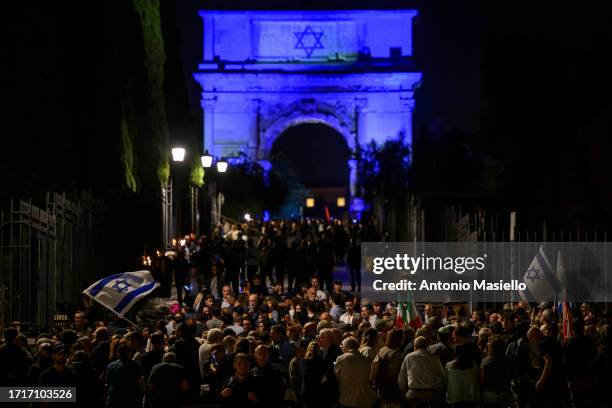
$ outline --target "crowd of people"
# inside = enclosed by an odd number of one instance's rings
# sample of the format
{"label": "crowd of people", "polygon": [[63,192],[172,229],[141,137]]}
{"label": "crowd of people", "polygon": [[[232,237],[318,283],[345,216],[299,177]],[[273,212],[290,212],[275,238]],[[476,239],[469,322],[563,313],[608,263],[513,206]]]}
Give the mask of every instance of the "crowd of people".
{"label": "crowd of people", "polygon": [[[179,251],[156,264],[156,275],[166,281],[160,291],[170,291],[165,268],[173,269],[178,301],[174,311],[152,324],[126,325],[88,309],[75,313],[73,326],[59,332],[39,333],[33,344],[13,326],[5,329],[0,354],[0,385],[76,386],[79,406],[135,407],[222,406],[233,407],[498,407],[610,407],[607,388],[612,382],[612,328],[605,304],[574,305],[570,331],[563,323],[554,304],[496,304],[456,307],[434,304],[420,305],[421,317],[407,322],[398,318],[397,305],[361,298],[358,276],[360,242],[385,239],[373,227],[320,222],[299,223],[257,223],[220,227],[213,235],[196,240],[186,237]],[[350,288],[332,277],[334,265],[356,269]]]}

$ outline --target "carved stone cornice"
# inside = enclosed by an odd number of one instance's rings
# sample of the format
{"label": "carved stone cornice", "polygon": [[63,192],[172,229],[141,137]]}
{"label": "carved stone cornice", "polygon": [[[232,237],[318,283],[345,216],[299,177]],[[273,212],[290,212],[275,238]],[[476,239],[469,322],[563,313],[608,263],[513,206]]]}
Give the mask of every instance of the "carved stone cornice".
{"label": "carved stone cornice", "polygon": [[413,112],[415,105],[415,101],[413,97],[408,97],[400,96],[400,108],[401,112]]}
{"label": "carved stone cornice", "polygon": [[210,96],[209,94],[202,92],[201,106],[204,112],[214,112],[214,110],[217,104],[218,100],[217,96]]}
{"label": "carved stone cornice", "polygon": [[200,84],[205,93],[213,92],[218,93],[232,92],[255,93],[321,93],[354,92],[364,93],[371,92],[402,92],[413,91],[420,82],[422,74],[414,72],[382,73],[304,74],[289,73],[233,72],[212,71],[214,72],[199,72],[193,75]]}

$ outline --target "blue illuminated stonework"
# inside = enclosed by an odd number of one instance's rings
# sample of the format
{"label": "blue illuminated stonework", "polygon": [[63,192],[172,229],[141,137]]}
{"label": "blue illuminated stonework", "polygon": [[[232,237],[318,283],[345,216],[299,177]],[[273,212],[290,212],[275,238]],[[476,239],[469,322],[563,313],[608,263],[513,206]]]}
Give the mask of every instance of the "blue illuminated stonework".
{"label": "blue illuminated stonework", "polygon": [[[412,114],[414,107],[414,93],[421,81],[421,73],[415,71],[412,59],[412,20],[418,13],[414,10],[262,11],[231,11],[201,10],[200,14],[204,25],[203,60],[194,76],[201,86],[201,104],[204,115],[204,147],[214,155],[228,157],[242,152],[269,169],[269,155],[276,140],[287,128],[304,123],[321,123],[331,127],[341,134],[350,150],[356,151],[357,147],[372,142],[381,143],[402,133],[407,144],[412,144]],[[351,158],[351,196],[356,196],[356,163]]]}

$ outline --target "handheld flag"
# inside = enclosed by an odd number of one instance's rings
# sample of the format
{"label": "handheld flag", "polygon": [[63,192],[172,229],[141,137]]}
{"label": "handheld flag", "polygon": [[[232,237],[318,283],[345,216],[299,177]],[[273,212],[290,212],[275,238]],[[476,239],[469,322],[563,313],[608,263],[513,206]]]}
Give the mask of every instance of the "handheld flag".
{"label": "handheld flag", "polygon": [[406,304],[408,320],[408,325],[414,329],[417,329],[424,325],[423,324],[423,323],[414,301],[411,301]]}
{"label": "handheld flag", "polygon": [[423,322],[421,318],[415,303],[412,297],[412,293],[408,292],[408,299],[405,301],[400,301],[398,296],[398,304],[396,320],[396,327],[399,329],[406,327],[411,327],[415,330],[423,326]]}
{"label": "handheld flag", "polygon": [[561,253],[559,250],[557,258],[557,264],[556,273],[557,277],[561,284],[562,288],[562,297],[561,308],[562,316],[563,338],[567,339],[573,336],[572,320],[573,320],[570,304],[567,299],[567,277],[565,268],[563,262]]}
{"label": "handheld flag", "polygon": [[153,277],[149,271],[143,270],[142,271],[128,272],[113,275],[102,279],[92,285],[83,292],[94,300],[106,307],[121,317],[139,300],[147,295],[161,285],[153,279]]}
{"label": "handheld flag", "polygon": [[551,265],[542,247],[540,247],[529,267],[523,277],[523,281],[527,287],[525,290],[519,292],[521,297],[525,300],[531,302],[537,302],[554,299],[560,291],[560,285],[558,279],[553,272]]}
{"label": "handheld flag", "polygon": [[397,308],[396,323],[396,328],[399,329],[403,329],[404,327],[405,309],[402,302],[398,302]]}

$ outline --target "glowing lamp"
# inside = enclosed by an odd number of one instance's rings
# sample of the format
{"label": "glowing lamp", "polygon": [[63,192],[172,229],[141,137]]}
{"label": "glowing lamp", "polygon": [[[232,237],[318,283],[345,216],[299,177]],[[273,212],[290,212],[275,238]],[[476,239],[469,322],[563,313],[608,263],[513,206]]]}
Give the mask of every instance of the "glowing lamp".
{"label": "glowing lamp", "polygon": [[209,168],[212,166],[213,158],[208,152],[207,150],[201,157],[201,162],[203,167],[205,168]]}
{"label": "glowing lamp", "polygon": [[340,207],[344,207],[346,206],[346,202],[345,197],[338,197],[337,200],[337,206]]}
{"label": "glowing lamp", "polygon": [[313,208],[315,205],[315,199],[311,197],[307,198],[306,199],[306,207],[309,208]]}
{"label": "glowing lamp", "polygon": [[186,151],[184,148],[180,147],[176,147],[171,150],[173,161],[178,162],[183,162],[185,157]]}
{"label": "glowing lamp", "polygon": [[222,159],[217,162],[217,171],[220,173],[224,173],[227,171],[228,165],[227,161],[226,161]]}

